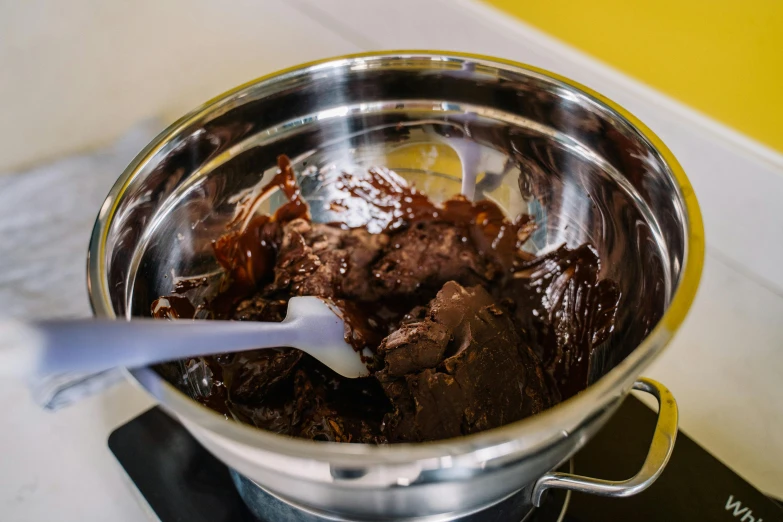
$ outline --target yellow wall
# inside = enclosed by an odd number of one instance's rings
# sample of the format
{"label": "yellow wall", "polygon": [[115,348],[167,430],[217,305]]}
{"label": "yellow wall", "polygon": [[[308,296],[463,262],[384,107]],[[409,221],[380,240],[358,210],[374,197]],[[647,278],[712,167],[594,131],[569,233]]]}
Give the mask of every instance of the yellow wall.
{"label": "yellow wall", "polygon": [[655,1],[617,0],[484,0],[489,3],[596,57],[706,114],[762,142],[783,152],[783,0],[659,0]]}

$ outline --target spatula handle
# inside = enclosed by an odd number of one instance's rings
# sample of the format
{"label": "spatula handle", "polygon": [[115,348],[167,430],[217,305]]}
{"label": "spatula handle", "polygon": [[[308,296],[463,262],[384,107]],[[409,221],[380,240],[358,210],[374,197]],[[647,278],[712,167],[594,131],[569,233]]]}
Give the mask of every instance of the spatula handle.
{"label": "spatula handle", "polygon": [[114,367],[137,367],[183,358],[260,348],[290,346],[296,337],[294,322],[278,323],[247,323],[216,321],[194,321],[190,320],[166,321],[139,318],[132,321],[95,319],[29,322],[8,320],[0,322],[0,374],[14,374],[21,375],[58,373],[68,371],[99,371]]}

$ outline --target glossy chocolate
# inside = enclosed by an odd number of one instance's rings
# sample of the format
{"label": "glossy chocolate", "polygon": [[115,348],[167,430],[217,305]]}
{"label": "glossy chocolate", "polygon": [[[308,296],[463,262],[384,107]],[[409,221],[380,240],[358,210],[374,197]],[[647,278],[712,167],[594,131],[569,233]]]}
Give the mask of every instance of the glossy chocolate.
{"label": "glossy chocolate", "polygon": [[[525,214],[511,222],[492,201],[470,202],[461,195],[437,205],[391,170],[378,167],[365,172],[341,173],[335,184],[342,196],[328,206],[339,214],[364,216],[358,225],[354,219],[328,224],[312,223],[288,158],[280,157],[278,173],[231,223],[238,230],[215,239],[214,252],[225,271],[218,294],[208,301],[193,304],[183,296],[199,282],[177,281],[176,295],[161,298],[152,305],[154,317],[193,317],[199,308],[215,319],[282,321],[289,298],[300,294],[331,298],[344,314],[347,341],[358,350],[375,354],[366,359],[373,375],[362,379],[344,379],[307,355],[289,347],[204,358],[210,387],[196,394],[205,404],[229,417],[278,433],[318,440],[371,443],[437,440],[494,428],[539,412],[587,387],[591,354],[611,333],[620,296],[616,283],[598,279],[601,263],[589,244],[573,250],[563,247],[537,258],[521,249],[536,225]],[[254,215],[256,203],[277,188],[289,200],[271,216]],[[173,383],[185,386],[175,363],[158,369]]]}

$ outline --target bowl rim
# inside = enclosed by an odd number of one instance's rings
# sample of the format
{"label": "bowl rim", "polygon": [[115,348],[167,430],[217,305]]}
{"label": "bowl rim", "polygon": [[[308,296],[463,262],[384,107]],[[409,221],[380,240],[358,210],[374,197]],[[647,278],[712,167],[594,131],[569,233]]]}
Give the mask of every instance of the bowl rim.
{"label": "bowl rim", "polygon": [[536,415],[493,429],[462,437],[422,443],[404,443],[385,445],[353,444],[311,441],[277,434],[233,421],[191,399],[149,368],[128,370],[129,377],[154,397],[164,409],[211,432],[223,441],[227,440],[249,447],[302,459],[357,465],[409,463],[413,460],[423,460],[470,455],[477,462],[519,453],[529,453],[553,444],[588,422],[592,416],[629,392],[634,381],[668,343],[685,318],[697,292],[703,267],[705,245],[702,217],[694,191],[684,171],[673,154],[655,133],[619,104],[575,81],[543,69],[515,61],[478,54],[431,50],[393,50],[355,53],[308,62],[256,78],[213,98],[170,125],[145,147],[128,166],[113,186],[102,205],[93,229],[87,257],[87,287],[94,314],[99,317],[117,319],[109,295],[105,260],[106,240],[116,212],[126,190],[145,165],[173,138],[194,123],[210,116],[219,108],[241,97],[244,91],[293,73],[297,74],[317,68],[343,65],[352,61],[379,58],[420,59],[435,58],[474,62],[559,83],[568,89],[584,95],[624,120],[656,149],[670,170],[684,206],[686,237],[681,277],[668,307],[658,323],[642,342],[619,364],[582,392]]}

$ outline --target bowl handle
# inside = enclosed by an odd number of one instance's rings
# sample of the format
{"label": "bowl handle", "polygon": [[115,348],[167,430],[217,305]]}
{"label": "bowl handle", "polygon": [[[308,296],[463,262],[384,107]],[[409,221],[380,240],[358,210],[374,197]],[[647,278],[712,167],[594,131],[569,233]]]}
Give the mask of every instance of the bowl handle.
{"label": "bowl handle", "polygon": [[678,409],[674,397],[666,387],[651,379],[641,378],[632,385],[634,389],[646,392],[656,397],[659,405],[658,417],[653,438],[648,454],[640,471],[630,479],[619,481],[610,481],[557,472],[548,472],[535,483],[532,494],[532,501],[535,506],[540,506],[543,493],[548,489],[564,489],[611,497],[625,497],[635,495],[650,486],[661,474],[672,453],[678,429]]}

